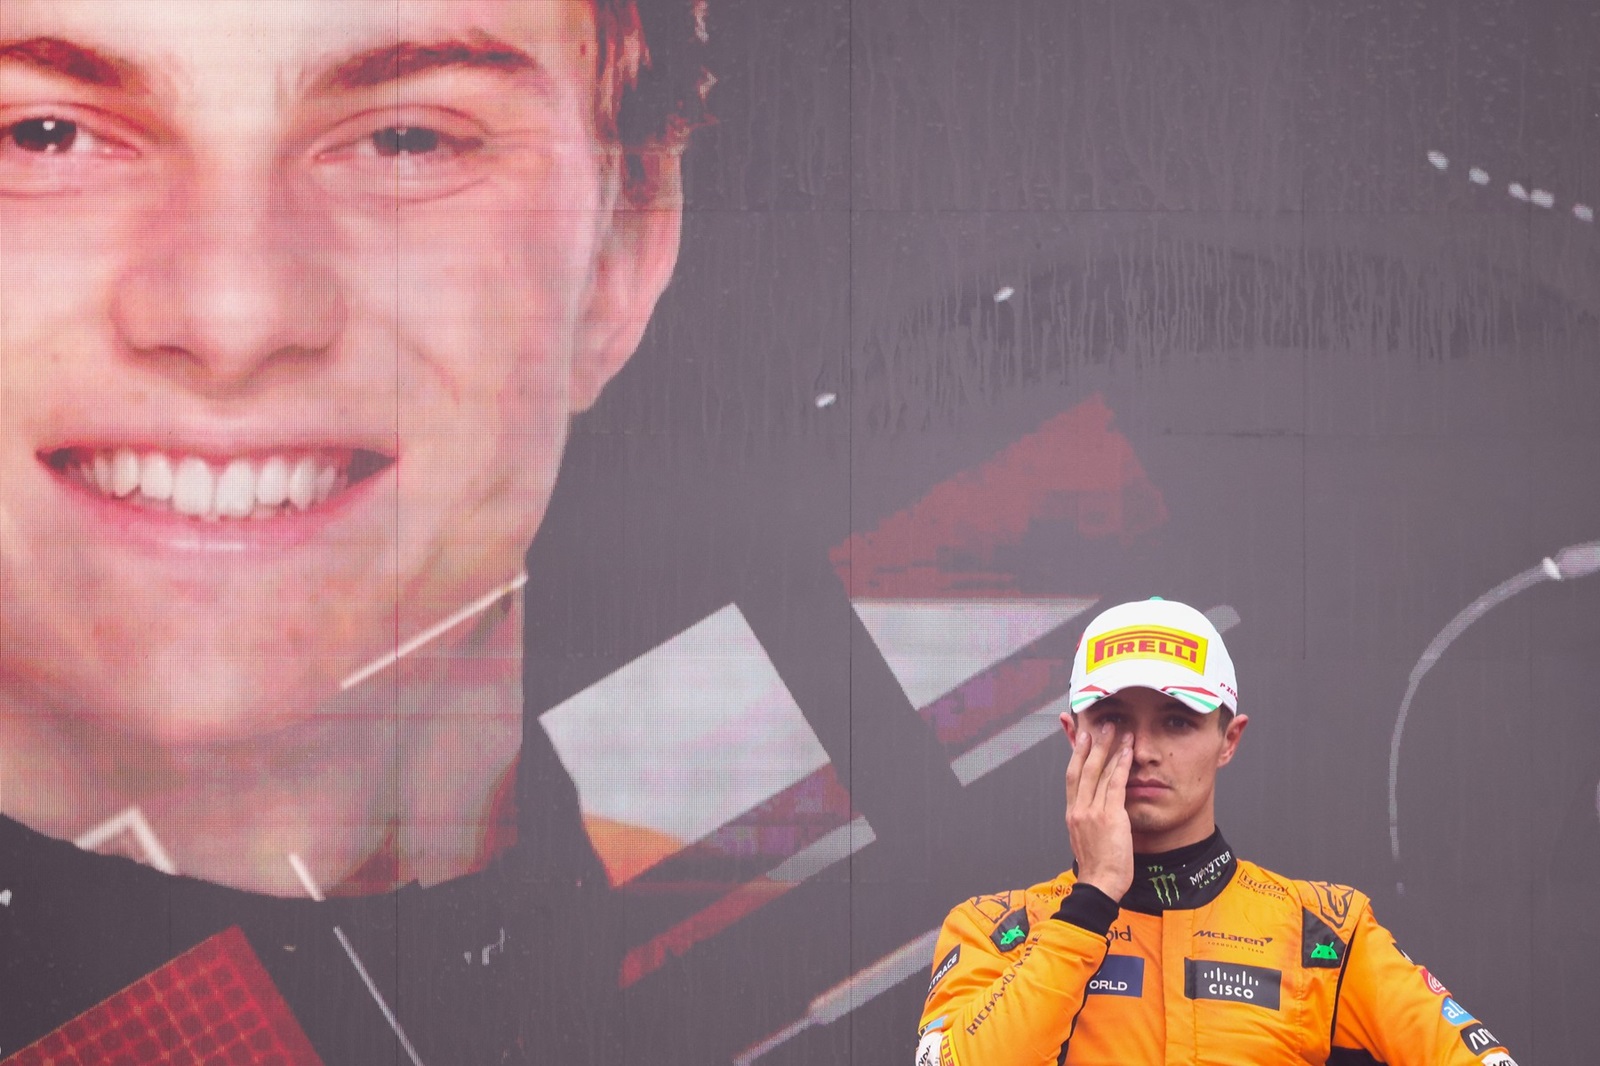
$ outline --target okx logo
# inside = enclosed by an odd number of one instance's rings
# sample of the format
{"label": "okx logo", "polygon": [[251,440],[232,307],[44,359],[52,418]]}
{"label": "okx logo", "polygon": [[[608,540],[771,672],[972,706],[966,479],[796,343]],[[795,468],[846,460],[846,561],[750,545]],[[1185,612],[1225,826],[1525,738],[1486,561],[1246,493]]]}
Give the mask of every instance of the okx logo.
{"label": "okx logo", "polygon": [[1282,974],[1280,970],[1233,963],[1219,963],[1208,960],[1185,959],[1185,997],[1192,999],[1210,999],[1244,1003],[1275,1010],[1280,1009],[1280,1001]]}
{"label": "okx logo", "polygon": [[1475,1024],[1461,1031],[1461,1038],[1473,1054],[1481,1056],[1485,1052],[1489,1050],[1502,1047],[1501,1043],[1483,1024]]}

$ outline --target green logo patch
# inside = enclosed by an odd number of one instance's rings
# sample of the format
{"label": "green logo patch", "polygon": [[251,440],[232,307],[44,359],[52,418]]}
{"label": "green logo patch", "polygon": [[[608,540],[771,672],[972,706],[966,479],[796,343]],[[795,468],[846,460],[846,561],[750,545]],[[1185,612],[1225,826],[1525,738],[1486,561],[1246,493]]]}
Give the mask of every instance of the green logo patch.
{"label": "green logo patch", "polygon": [[1005,916],[996,926],[991,935],[991,940],[1000,951],[1008,951],[1020,944],[1028,934],[1030,927],[1026,910],[1018,909]]}

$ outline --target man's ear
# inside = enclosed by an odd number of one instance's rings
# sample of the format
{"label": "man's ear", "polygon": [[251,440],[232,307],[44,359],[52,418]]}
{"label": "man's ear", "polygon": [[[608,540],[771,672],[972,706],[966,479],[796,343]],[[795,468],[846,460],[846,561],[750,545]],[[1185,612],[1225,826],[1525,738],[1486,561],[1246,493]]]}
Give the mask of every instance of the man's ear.
{"label": "man's ear", "polygon": [[629,172],[623,159],[617,161],[626,173],[620,178],[627,186],[619,195],[597,253],[589,304],[585,311],[571,372],[571,407],[574,414],[589,408],[637,349],[658,300],[670,280],[678,256],[682,219],[682,200],[680,152],[662,147],[639,153],[637,169]]}
{"label": "man's ear", "polygon": [[1224,732],[1224,743],[1217,762],[1218,767],[1226,765],[1234,756],[1243,733],[1248,724],[1249,718],[1243,715],[1235,715],[1229,722]]}
{"label": "man's ear", "polygon": [[1068,739],[1069,745],[1075,747],[1077,743],[1078,725],[1077,717],[1070,711],[1062,711],[1059,717]]}

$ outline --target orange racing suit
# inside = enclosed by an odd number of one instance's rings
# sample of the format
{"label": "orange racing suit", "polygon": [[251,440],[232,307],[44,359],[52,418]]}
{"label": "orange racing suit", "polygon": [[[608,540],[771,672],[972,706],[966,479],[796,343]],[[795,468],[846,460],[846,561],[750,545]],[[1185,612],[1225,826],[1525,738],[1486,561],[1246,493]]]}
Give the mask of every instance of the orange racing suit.
{"label": "orange racing suit", "polygon": [[950,911],[936,943],[932,980],[920,1027],[917,1066],[1074,1066],[1081,1064],[1330,1064],[1334,1066],[1517,1066],[1502,1044],[1425,969],[1411,962],[1372,916],[1366,896],[1346,886],[1287,879],[1236,857],[1218,832],[1202,843],[1159,857],[1139,856],[1135,883],[1120,905],[1070,872],[1029,889],[976,897]]}

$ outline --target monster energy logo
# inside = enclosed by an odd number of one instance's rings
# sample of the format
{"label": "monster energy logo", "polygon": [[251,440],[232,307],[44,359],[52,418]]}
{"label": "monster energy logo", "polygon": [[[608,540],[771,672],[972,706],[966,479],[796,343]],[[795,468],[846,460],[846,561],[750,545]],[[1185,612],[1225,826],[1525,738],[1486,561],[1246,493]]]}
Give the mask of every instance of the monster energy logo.
{"label": "monster energy logo", "polygon": [[1178,901],[1178,889],[1177,878],[1174,873],[1161,873],[1153,875],[1149,879],[1159,901],[1166,906],[1174,906]]}
{"label": "monster energy logo", "polygon": [[1010,929],[1005,931],[1000,938],[1000,945],[1003,947],[1008,947],[1016,941],[1025,936],[1025,931],[1019,926],[1015,926]]}

